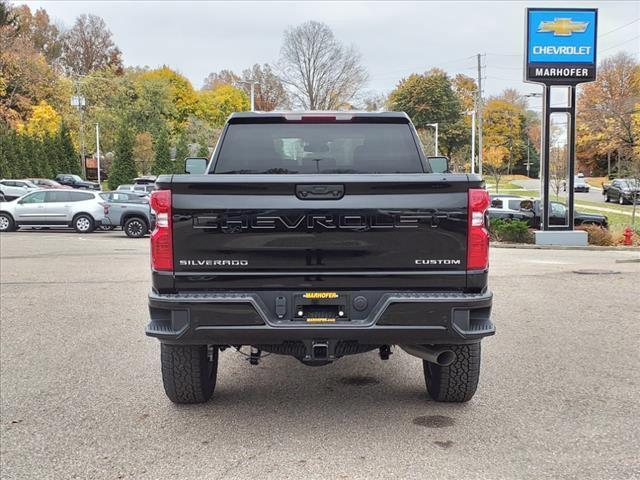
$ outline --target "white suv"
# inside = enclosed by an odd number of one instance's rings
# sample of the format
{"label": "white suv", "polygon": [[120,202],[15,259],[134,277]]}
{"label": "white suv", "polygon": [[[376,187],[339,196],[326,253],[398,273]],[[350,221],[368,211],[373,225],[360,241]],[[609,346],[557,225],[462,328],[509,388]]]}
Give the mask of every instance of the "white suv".
{"label": "white suv", "polygon": [[0,232],[12,231],[19,227],[28,226],[49,227],[53,226],[72,227],[79,233],[90,233],[98,226],[109,223],[107,217],[109,207],[100,196],[98,192],[55,189],[34,191],[10,202],[0,202]]}
{"label": "white suv", "polygon": [[39,187],[31,182],[27,180],[12,180],[2,179],[0,182],[0,193],[2,193],[6,200],[11,200],[11,199],[20,197],[31,191],[37,190]]}

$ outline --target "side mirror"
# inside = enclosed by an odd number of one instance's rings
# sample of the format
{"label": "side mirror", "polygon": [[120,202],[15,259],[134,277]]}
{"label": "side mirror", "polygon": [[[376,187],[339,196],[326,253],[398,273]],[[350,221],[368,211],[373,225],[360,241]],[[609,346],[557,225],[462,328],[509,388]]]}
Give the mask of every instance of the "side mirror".
{"label": "side mirror", "polygon": [[196,157],[189,157],[185,159],[185,165],[184,169],[185,173],[190,174],[203,174],[206,170],[208,162],[208,158]]}
{"label": "side mirror", "polygon": [[430,156],[426,158],[432,173],[450,173],[449,165],[449,161],[448,157],[442,156]]}

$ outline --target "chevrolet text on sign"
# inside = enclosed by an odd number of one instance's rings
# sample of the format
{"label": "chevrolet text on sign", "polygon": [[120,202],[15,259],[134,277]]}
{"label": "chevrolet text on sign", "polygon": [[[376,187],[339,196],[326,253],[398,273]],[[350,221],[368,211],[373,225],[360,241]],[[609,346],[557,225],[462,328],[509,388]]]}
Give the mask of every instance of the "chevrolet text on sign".
{"label": "chevrolet text on sign", "polygon": [[527,20],[526,31],[527,35],[526,52],[525,80],[550,85],[571,85],[595,80],[596,70],[597,9],[576,9],[531,8],[527,10]]}

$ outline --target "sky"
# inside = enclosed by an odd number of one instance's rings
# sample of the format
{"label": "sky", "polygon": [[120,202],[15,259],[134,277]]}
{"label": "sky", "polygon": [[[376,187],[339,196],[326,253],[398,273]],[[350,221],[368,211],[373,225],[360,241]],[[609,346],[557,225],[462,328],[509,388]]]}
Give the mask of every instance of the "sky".
{"label": "sky", "polygon": [[542,87],[522,82],[525,7],[599,7],[598,60],[625,50],[640,59],[640,0],[590,2],[508,1],[336,2],[293,2],[123,1],[19,1],[14,4],[27,3],[32,9],[45,8],[54,21],[71,27],[76,16],[83,13],[92,13],[104,18],[122,52],[125,65],[157,67],[165,64],[187,76],[196,88],[200,88],[208,72],[230,69],[239,72],[256,63],[273,63],[278,59],[284,30],[309,20],[326,22],[339,40],[358,49],[370,77],[366,89],[372,92],[389,93],[403,77],[413,73],[421,73],[433,67],[440,67],[452,74],[461,73],[477,77],[477,53],[483,54],[485,96],[499,94],[504,88],[515,88],[524,93],[540,92]]}

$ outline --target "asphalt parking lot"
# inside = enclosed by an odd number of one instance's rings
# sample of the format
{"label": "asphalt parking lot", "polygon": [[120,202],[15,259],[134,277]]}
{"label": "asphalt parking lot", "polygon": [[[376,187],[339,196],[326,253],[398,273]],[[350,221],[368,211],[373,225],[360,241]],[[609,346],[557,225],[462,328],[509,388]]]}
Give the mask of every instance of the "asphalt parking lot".
{"label": "asphalt parking lot", "polygon": [[[483,363],[479,392],[469,404],[439,405],[426,398],[420,361],[398,350],[384,363],[374,353],[344,358],[326,368],[309,368],[290,358],[271,355],[254,368],[240,354],[227,350],[221,357],[216,397],[206,405],[175,406],[165,396],[161,385],[158,342],[143,335],[147,319],[146,294],[149,287],[148,240],[127,239],[121,232],[99,232],[89,235],[29,230],[0,236],[1,477],[8,479],[107,479],[276,478],[539,479],[543,478],[616,479],[640,478],[640,368],[640,273],[639,252],[493,249],[491,286],[495,294],[494,317],[499,333],[483,342]],[[574,273],[591,269],[600,274]]]}

